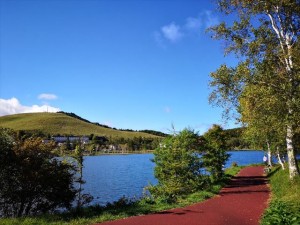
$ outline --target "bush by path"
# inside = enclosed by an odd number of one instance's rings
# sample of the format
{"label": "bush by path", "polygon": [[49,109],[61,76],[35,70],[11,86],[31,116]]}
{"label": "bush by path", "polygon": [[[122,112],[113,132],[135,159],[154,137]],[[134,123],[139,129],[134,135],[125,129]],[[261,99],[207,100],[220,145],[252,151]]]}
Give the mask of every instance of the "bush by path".
{"label": "bush by path", "polygon": [[279,169],[279,167],[275,167],[269,176],[272,194],[272,199],[269,207],[266,211],[262,219],[261,225],[299,225],[300,223],[300,179],[296,178],[294,181],[290,181],[288,172],[287,168],[286,170]]}

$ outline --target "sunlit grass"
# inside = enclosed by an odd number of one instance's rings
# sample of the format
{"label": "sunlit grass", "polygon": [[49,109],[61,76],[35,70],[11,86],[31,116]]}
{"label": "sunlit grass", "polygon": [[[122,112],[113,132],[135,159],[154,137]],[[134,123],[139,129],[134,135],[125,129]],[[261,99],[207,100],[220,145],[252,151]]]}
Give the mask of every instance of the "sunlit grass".
{"label": "sunlit grass", "polygon": [[265,213],[262,219],[261,224],[266,225],[279,225],[300,224],[300,179],[299,177],[291,181],[289,178],[289,174],[288,169],[282,170],[281,167],[275,167],[269,177],[269,180],[272,194],[271,197],[272,198],[268,208]]}
{"label": "sunlit grass", "polygon": [[270,180],[273,197],[274,199],[278,199],[287,202],[294,204],[297,204],[300,208],[300,179],[298,178],[292,181],[289,178],[288,169],[284,170],[279,169],[274,175],[270,177]]}
{"label": "sunlit grass", "polygon": [[107,128],[88,123],[66,115],[61,113],[23,113],[25,114],[20,114],[5,116],[0,117],[0,121],[1,127],[9,128],[15,130],[39,130],[46,134],[57,135],[55,134],[66,135],[81,135],[79,136],[94,134],[99,136],[131,138],[140,136],[145,137],[158,137],[153,135],[145,133],[139,132],[135,132],[121,131]]}

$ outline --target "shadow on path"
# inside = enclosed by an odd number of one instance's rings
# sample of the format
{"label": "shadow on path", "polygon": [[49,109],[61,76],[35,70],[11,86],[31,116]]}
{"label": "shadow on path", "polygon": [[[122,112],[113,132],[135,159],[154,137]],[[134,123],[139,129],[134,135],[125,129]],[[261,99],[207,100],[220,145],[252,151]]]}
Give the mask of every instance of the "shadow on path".
{"label": "shadow on path", "polygon": [[148,215],[131,217],[130,218],[102,223],[106,225],[201,225],[199,224],[208,225],[258,225],[261,216],[267,206],[270,192],[267,183],[267,178],[263,174],[263,166],[255,166],[242,169],[238,175],[232,178],[228,185],[222,189],[219,195],[206,201],[182,208],[164,211]]}

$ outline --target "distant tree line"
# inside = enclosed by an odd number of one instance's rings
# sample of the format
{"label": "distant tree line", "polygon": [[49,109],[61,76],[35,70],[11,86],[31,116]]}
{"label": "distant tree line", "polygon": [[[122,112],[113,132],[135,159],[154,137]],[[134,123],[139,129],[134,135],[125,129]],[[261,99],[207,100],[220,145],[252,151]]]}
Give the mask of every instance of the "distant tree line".
{"label": "distant tree line", "polygon": [[[88,137],[90,142],[87,145],[86,143],[84,148],[92,153],[93,151],[98,152],[104,150],[109,149],[109,146],[113,145],[120,150],[124,149],[130,151],[153,150],[158,147],[159,142],[160,144],[161,138],[159,137],[146,137],[138,136],[140,137],[127,138],[115,136],[110,136],[108,137],[104,136],[100,136],[93,134],[89,134]],[[53,140],[53,136],[60,136],[71,137],[77,135],[67,134],[62,134],[58,133],[54,135],[44,133],[39,130],[19,130],[15,132],[16,136],[18,139],[23,141],[30,138],[41,138],[49,141]],[[70,141],[67,137],[67,142],[61,143],[57,150],[62,154],[67,151],[74,150],[77,146],[81,145],[80,141]]]}
{"label": "distant tree line", "polygon": [[169,135],[162,132],[151,130],[141,130],[138,132],[141,132],[150,134],[158,136],[165,137],[169,136]]}
{"label": "distant tree line", "polygon": [[258,147],[256,146],[254,146],[249,140],[245,139],[243,134],[245,130],[245,128],[233,128],[235,129],[230,129],[224,130],[224,131],[226,138],[226,145],[228,148],[228,150],[233,150],[250,149],[254,149]]}
{"label": "distant tree line", "polygon": [[161,140],[161,138],[144,137],[138,136],[140,137],[127,138],[119,137],[115,137],[111,138],[110,136],[108,143],[112,144],[121,145],[125,145],[125,147],[127,150],[134,151],[149,150],[153,150],[157,148]]}
{"label": "distant tree line", "polygon": [[[153,150],[158,147],[158,145],[162,138],[142,137],[142,136],[131,138],[127,138],[115,136],[114,137],[98,136],[94,134],[90,134],[88,135],[91,145],[97,146],[98,150],[105,149],[109,145],[119,145],[126,146],[127,150],[133,151],[148,150]],[[245,133],[247,130],[247,128],[236,128],[224,130],[225,137],[226,141],[227,150],[234,150],[257,149],[266,149],[265,143],[260,143],[253,139],[249,139]],[[23,140],[34,137],[38,137],[51,140],[53,135],[44,133],[39,130],[20,130],[15,132],[18,138]],[[148,130],[142,130],[141,132],[152,134],[158,136],[163,136],[168,137],[169,135],[156,131]],[[66,143],[67,146],[65,150],[73,150],[78,143]],[[294,138],[295,143],[300,143],[300,132],[296,132]],[[71,134],[62,134],[58,133],[53,136],[76,136]],[[299,152],[299,148],[296,148],[296,151]],[[93,146],[89,148],[93,150]],[[300,144],[295,145],[300,147]]]}

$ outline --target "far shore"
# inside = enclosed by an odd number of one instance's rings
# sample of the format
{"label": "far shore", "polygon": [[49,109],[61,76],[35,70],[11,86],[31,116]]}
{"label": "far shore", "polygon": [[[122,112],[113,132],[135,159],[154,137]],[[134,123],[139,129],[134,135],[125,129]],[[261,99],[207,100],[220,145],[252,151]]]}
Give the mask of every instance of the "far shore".
{"label": "far shore", "polygon": [[[141,151],[134,151],[118,152],[98,152],[94,154],[90,154],[87,152],[83,155],[88,156],[97,156],[114,155],[124,155],[141,154],[149,154],[154,153],[155,150],[145,150]],[[263,151],[265,150],[251,149],[233,149],[231,150],[226,150],[229,151],[246,151],[244,152],[249,151]]]}

